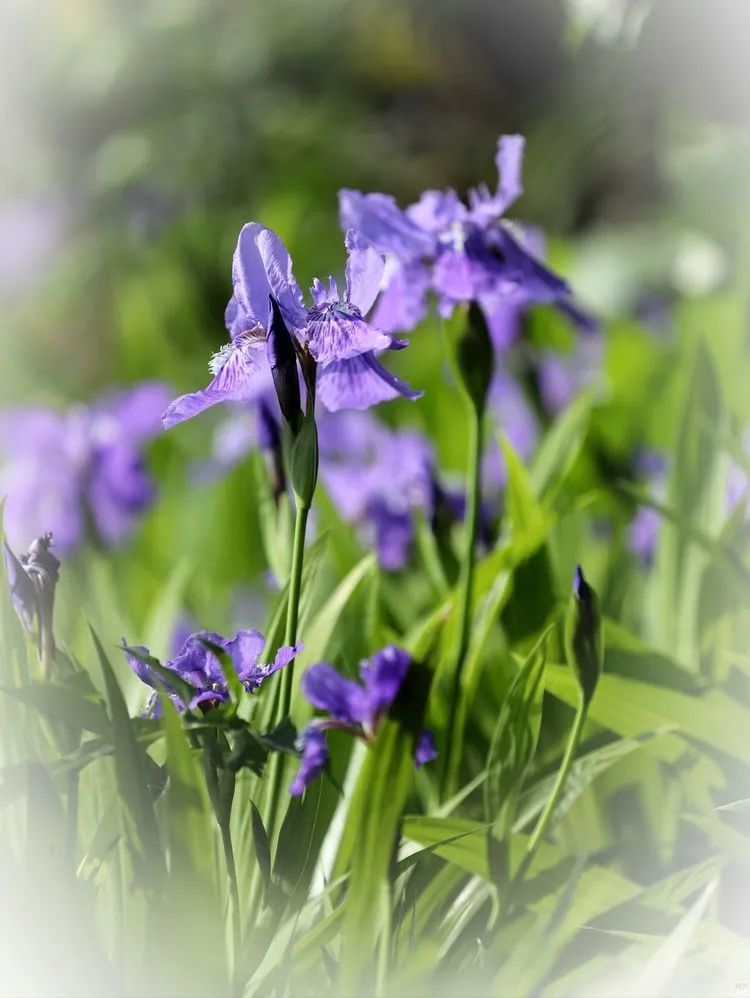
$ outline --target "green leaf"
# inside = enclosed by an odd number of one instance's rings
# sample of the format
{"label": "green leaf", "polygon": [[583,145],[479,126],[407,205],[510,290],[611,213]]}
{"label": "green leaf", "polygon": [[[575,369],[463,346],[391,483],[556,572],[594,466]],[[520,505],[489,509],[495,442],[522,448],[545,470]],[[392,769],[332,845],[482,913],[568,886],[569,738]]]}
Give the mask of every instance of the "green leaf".
{"label": "green leaf", "polygon": [[[750,729],[750,712],[721,690],[711,690],[701,695],[692,696],[644,682],[604,673],[588,711],[589,718],[624,737],[635,737],[673,726],[678,732],[745,763],[747,758],[746,731]],[[549,692],[572,707],[578,703],[578,688],[575,679],[566,667],[548,664],[546,684]],[[673,752],[663,754],[667,748],[674,749],[674,743],[666,736],[648,745],[662,757],[675,759]]]}
{"label": "green leaf", "polygon": [[373,954],[379,926],[374,914],[373,901],[381,895],[394,854],[399,824],[413,779],[414,751],[422,730],[424,712],[431,676],[426,667],[413,662],[388,716],[382,721],[375,743],[363,764],[347,818],[347,825],[355,832],[342,942],[341,985],[344,990],[354,990],[366,964]]}
{"label": "green leaf", "polygon": [[269,840],[260,814],[254,802],[250,801],[252,820],[252,831],[255,854],[258,866],[266,889],[271,886],[271,856]]}
{"label": "green leaf", "polygon": [[539,733],[544,685],[543,681],[548,630],[534,646],[513,681],[500,711],[491,742],[487,763],[487,778],[484,785],[485,820],[493,822],[493,834],[500,839],[504,838],[513,819],[524,776],[533,758]]}
{"label": "green leaf", "polygon": [[144,751],[136,738],[125,701],[110,663],[96,633],[90,629],[104,681],[109,710],[115,761],[115,772],[125,820],[125,835],[132,854],[137,877],[142,884],[158,888],[164,876],[164,862],[153,807],[152,798],[148,788],[147,765]]}
{"label": "green leaf", "polygon": [[30,686],[14,689],[6,687],[0,689],[3,693],[32,707],[45,717],[64,722],[79,731],[90,731],[105,737],[110,735],[110,726],[104,704],[97,694],[82,694],[67,684],[52,682],[33,682]]}
{"label": "green leaf", "polygon": [[563,412],[544,436],[535,456],[531,471],[531,484],[534,494],[542,499],[546,504],[550,504],[558,494],[569,472],[581,451],[590,426],[592,410],[595,400],[595,390],[582,392]]}

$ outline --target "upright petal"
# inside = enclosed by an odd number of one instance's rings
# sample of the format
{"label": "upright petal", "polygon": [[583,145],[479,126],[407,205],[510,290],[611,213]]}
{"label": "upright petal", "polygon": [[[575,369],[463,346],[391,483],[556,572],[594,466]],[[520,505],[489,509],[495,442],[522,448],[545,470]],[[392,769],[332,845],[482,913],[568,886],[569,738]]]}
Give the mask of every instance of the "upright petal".
{"label": "upright petal", "polygon": [[407,217],[425,231],[433,233],[443,233],[458,223],[462,223],[468,217],[468,210],[454,191],[426,190],[417,202],[406,209]]}
{"label": "upright petal", "polygon": [[121,644],[127,663],[140,680],[154,689],[158,688],[156,678],[149,664],[143,659],[150,656],[150,652],[148,648],[144,646],[128,646],[123,637]]}
{"label": "upright petal", "polygon": [[367,240],[354,230],[349,230],[346,235],[346,246],[348,254],[346,269],[346,299],[358,308],[363,317],[369,312],[379,292],[385,266],[383,258]]}
{"label": "upright petal", "polygon": [[464,252],[451,249],[440,253],[435,263],[433,271],[433,285],[436,292],[451,304],[469,301],[475,296],[474,269],[472,263]]}
{"label": "upright petal", "polygon": [[301,757],[298,771],[290,787],[289,791],[292,796],[301,796],[308,785],[313,782],[325,766],[328,758],[328,751],[323,733],[316,726],[309,726],[300,736]]}
{"label": "upright petal", "polygon": [[348,360],[332,363],[318,370],[317,395],[326,409],[333,412],[345,409],[366,409],[375,404],[394,399],[400,396],[413,400],[421,397],[422,392],[412,389],[409,385],[387,370],[378,362],[373,353],[366,353]]}
{"label": "upright petal", "polygon": [[232,272],[235,298],[245,314],[252,322],[265,328],[268,318],[268,300],[270,293],[278,300],[288,324],[297,327],[304,323],[304,306],[301,292],[293,275],[291,258],[277,234],[258,223],[252,222],[245,225],[241,230],[234,256]]}
{"label": "upright petal", "polygon": [[226,345],[212,360],[211,368],[216,375],[207,387],[200,391],[183,395],[172,402],[161,417],[165,430],[182,422],[219,403],[229,401],[238,402],[249,401],[257,397],[267,385],[267,378],[262,377],[262,363],[265,357],[265,342],[244,338]]}
{"label": "upright petal", "polygon": [[377,652],[369,659],[361,663],[360,670],[367,694],[367,700],[369,712],[369,719],[375,719],[390,707],[399,691],[412,660],[409,654],[404,649],[392,644]]}
{"label": "upright petal", "polygon": [[402,260],[407,261],[431,255],[435,247],[435,239],[432,234],[423,230],[400,209],[393,197],[378,193],[366,194],[352,189],[342,189],[339,193],[339,211],[341,227],[345,230],[356,229],[381,253],[392,253]]}
{"label": "upright petal", "polygon": [[256,667],[265,644],[265,639],[262,633],[255,629],[238,631],[235,636],[224,643],[224,649],[231,658],[234,668],[240,680],[244,680]]}
{"label": "upright petal", "polygon": [[498,170],[499,180],[496,198],[502,215],[523,193],[522,170],[525,141],[524,137],[518,134],[501,136],[498,141],[495,162]]}
{"label": "upright petal", "polygon": [[327,711],[334,719],[350,724],[356,724],[368,719],[368,701],[364,689],[357,683],[342,676],[328,663],[320,663],[310,667],[303,675],[301,683],[302,692],[308,701],[317,709]]}

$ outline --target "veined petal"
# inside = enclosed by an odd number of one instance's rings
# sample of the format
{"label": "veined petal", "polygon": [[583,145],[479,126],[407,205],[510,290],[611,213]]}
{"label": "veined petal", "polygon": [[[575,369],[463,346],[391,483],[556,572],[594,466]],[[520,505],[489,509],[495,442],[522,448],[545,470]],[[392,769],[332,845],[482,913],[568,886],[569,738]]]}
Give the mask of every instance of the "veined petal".
{"label": "veined petal", "polygon": [[357,307],[363,316],[368,313],[374,302],[380,289],[385,264],[383,258],[367,240],[354,230],[349,230],[346,235],[346,245],[348,256],[346,268],[346,299]]}
{"label": "veined petal", "polygon": [[389,708],[399,691],[412,660],[407,652],[395,645],[390,645],[361,663],[360,670],[367,694],[368,709],[370,718],[376,717]]}
{"label": "veined petal", "polygon": [[300,737],[301,756],[299,769],[289,789],[291,796],[301,796],[306,788],[319,774],[324,768],[328,758],[327,746],[322,731],[314,726],[309,726]]}
{"label": "veined petal", "polygon": [[249,401],[261,394],[268,380],[258,376],[262,374],[261,364],[265,356],[265,342],[242,338],[223,347],[212,359],[211,366],[216,375],[208,386],[200,391],[183,395],[172,402],[162,416],[163,427],[167,429],[182,422],[219,403],[229,401],[238,402]]}
{"label": "veined petal", "polygon": [[411,260],[432,254],[435,247],[435,236],[423,230],[400,209],[393,197],[378,193],[366,194],[352,189],[342,189],[339,193],[339,211],[341,227],[345,230],[356,229],[380,252],[394,254],[402,260]]}
{"label": "veined petal", "polygon": [[312,355],[321,367],[337,361],[344,361],[373,350],[381,350],[390,348],[393,341],[391,336],[366,322],[356,307],[344,302],[338,302],[311,309],[305,333]]}
{"label": "veined petal", "polygon": [[368,719],[368,700],[364,689],[357,683],[342,676],[328,663],[320,663],[310,667],[303,675],[301,683],[302,692],[308,701],[317,709],[326,711],[337,720],[352,724],[360,723]]}
{"label": "veined petal", "polygon": [[470,260],[463,251],[447,250],[440,254],[435,263],[433,271],[433,285],[436,292],[452,303],[470,301],[474,296],[475,285],[474,280],[474,269]]}
{"label": "veined petal", "polygon": [[245,225],[241,230],[234,256],[232,272],[235,298],[245,315],[252,323],[265,327],[268,319],[268,300],[270,293],[276,298],[288,323],[293,326],[299,326],[304,320],[304,305],[302,295],[292,272],[292,261],[283,243],[276,233],[258,223],[252,222]]}
{"label": "veined petal", "polygon": [[378,362],[372,353],[366,353],[348,360],[335,362],[318,370],[317,395],[326,409],[333,412],[345,409],[367,409],[372,405],[391,400],[401,396],[411,400],[419,398],[424,393],[412,389],[409,385],[387,370]]}
{"label": "veined petal", "polygon": [[250,630],[239,630],[234,637],[223,644],[224,649],[231,658],[234,668],[240,680],[244,680],[256,667],[265,644],[265,639],[262,633],[255,629]]}

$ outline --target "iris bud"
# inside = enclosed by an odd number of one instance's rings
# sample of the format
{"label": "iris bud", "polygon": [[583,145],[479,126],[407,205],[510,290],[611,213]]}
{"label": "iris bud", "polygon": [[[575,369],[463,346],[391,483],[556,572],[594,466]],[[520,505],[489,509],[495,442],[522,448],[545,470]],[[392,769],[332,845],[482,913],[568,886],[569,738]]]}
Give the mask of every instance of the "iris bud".
{"label": "iris bud", "polygon": [[297,356],[295,346],[284,319],[277,301],[273,296],[269,296],[270,308],[267,347],[267,355],[278,400],[283,417],[296,434],[302,419],[301,400],[297,364]]}
{"label": "iris bud", "polygon": [[581,567],[577,565],[574,576],[573,589],[568,606],[565,622],[565,646],[567,661],[575,674],[581,691],[584,705],[588,705],[594,694],[602,670],[603,658],[602,627],[597,594],[586,581]]}
{"label": "iris bud", "polygon": [[317,428],[314,417],[311,413],[303,419],[298,432],[291,443],[290,462],[290,475],[293,489],[298,500],[302,506],[309,508],[312,502],[317,482],[319,457]]}
{"label": "iris bud", "polygon": [[457,368],[462,387],[473,407],[479,413],[483,412],[494,368],[494,353],[491,338],[484,315],[480,307],[473,300],[469,307],[467,321],[458,339],[455,352]]}
{"label": "iris bud", "polygon": [[43,665],[45,677],[49,677],[54,659],[55,647],[53,632],[53,618],[55,591],[59,575],[60,562],[50,550],[52,535],[48,533],[33,541],[27,553],[18,559],[8,546],[4,543],[4,558],[12,603],[27,633],[31,634],[36,618],[38,651]]}

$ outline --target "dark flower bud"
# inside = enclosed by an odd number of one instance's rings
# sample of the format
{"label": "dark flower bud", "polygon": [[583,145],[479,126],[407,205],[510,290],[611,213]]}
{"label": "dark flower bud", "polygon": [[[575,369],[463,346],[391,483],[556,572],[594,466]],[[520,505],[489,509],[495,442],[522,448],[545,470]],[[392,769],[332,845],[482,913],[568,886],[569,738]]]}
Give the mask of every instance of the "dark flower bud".
{"label": "dark flower bud", "polygon": [[598,598],[595,591],[586,581],[581,567],[577,566],[574,574],[573,591],[569,602],[565,623],[565,646],[567,661],[575,673],[582,695],[584,704],[588,704],[592,699],[602,670],[603,658],[602,629]]}
{"label": "dark flower bud", "polygon": [[296,349],[276,299],[270,295],[269,329],[267,341],[267,355],[282,415],[293,431],[297,432],[302,419],[301,401],[297,363]]}
{"label": "dark flower bud", "polygon": [[18,559],[5,543],[4,550],[5,561],[12,603],[27,633],[32,634],[36,618],[38,651],[43,665],[45,677],[49,677],[54,659],[55,649],[53,630],[53,617],[55,590],[59,575],[60,561],[51,553],[52,535],[48,533],[36,539],[30,546],[27,554]]}
{"label": "dark flower bud", "polygon": [[281,433],[281,429],[275,414],[266,400],[262,399],[259,403],[257,413],[258,435],[258,442],[261,449],[265,454],[275,502],[286,492],[286,479],[283,456]]}
{"label": "dark flower bud", "polygon": [[475,410],[479,413],[483,412],[494,368],[494,353],[491,338],[484,315],[479,305],[472,301],[469,307],[467,321],[464,328],[457,341],[455,354],[457,368],[462,387]]}

